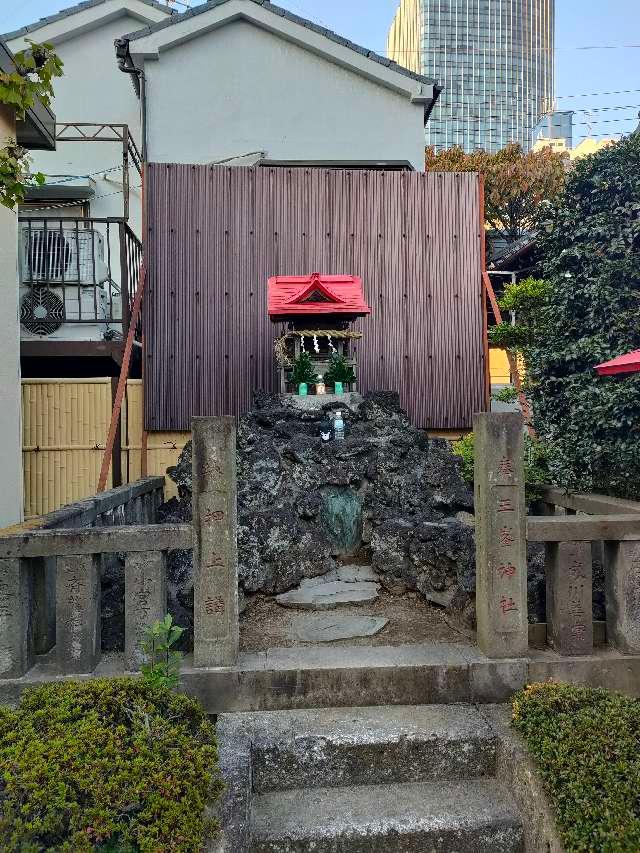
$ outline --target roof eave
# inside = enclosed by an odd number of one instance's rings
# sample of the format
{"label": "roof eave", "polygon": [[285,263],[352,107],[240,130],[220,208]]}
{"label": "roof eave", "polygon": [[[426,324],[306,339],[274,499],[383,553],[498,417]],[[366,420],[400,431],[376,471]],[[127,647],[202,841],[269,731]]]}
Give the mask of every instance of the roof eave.
{"label": "roof eave", "polygon": [[[79,3],[8,33],[0,36],[5,41],[13,41],[19,39],[33,38],[33,34],[47,27],[59,24],[59,32],[46,34],[47,40],[57,43],[102,25],[107,20],[117,18],[121,11],[111,13],[107,16],[100,17],[84,22],[73,21],[77,15],[82,15],[105,4],[108,0],[84,0]],[[141,5],[162,13],[168,18],[175,12],[164,4],[153,0],[137,0]],[[141,21],[148,20],[148,17],[143,17],[133,9],[122,9]],[[69,22],[68,32],[65,28],[65,21]]]}
{"label": "roof eave", "polygon": [[[26,111],[24,119],[16,121],[16,139],[19,145],[30,150],[56,150],[56,119],[52,110],[39,99],[36,99],[32,107]],[[4,42],[0,39],[0,70],[6,73],[12,73],[16,71],[16,65],[13,55]]]}
{"label": "roof eave", "polygon": [[[342,38],[337,34],[272,4],[264,0],[249,0],[241,4],[236,0],[210,0],[183,13],[126,35],[134,61],[157,60],[163,50],[175,47],[191,39],[236,20],[246,20],[345,67],[371,80],[408,96],[413,103],[425,103],[425,113],[427,118],[442,88],[436,81],[399,66],[396,62]],[[203,16],[211,14],[206,23]]]}

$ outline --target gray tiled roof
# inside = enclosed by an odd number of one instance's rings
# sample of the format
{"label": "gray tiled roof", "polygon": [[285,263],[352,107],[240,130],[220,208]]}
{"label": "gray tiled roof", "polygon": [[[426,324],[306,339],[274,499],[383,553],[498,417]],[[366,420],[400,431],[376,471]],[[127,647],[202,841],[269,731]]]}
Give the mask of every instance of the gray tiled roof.
{"label": "gray tiled roof", "polygon": [[[377,53],[354,43],[333,31],[297,15],[266,0],[249,0],[271,12],[326,37],[336,43],[351,49],[360,54],[394,71],[423,83],[438,86],[437,81],[416,73]],[[182,13],[175,14],[163,21],[148,25],[139,30],[124,36],[124,39],[131,41],[141,38],[184,20],[204,13],[229,1],[227,0],[209,0],[209,1],[193,7]]]}
{"label": "gray tiled roof", "polygon": [[[44,17],[33,23],[13,31],[0,36],[0,38],[6,41],[23,36],[35,31],[44,26],[73,15],[86,9],[101,5],[108,0],[84,0],[84,1],[60,11],[50,16]],[[155,0],[139,0],[144,4],[151,7],[174,14],[173,10],[169,8],[166,4]]]}

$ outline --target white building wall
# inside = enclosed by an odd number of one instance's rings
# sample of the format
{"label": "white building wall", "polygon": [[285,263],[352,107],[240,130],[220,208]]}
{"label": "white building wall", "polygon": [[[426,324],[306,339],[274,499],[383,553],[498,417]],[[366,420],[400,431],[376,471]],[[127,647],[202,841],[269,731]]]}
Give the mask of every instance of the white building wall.
{"label": "white building wall", "polygon": [[[15,211],[0,205],[0,398],[2,402],[0,406],[0,528],[19,522],[22,517],[22,466],[20,354],[18,311],[17,256],[17,219]],[[0,140],[15,139],[15,122],[13,112],[0,104]]]}
{"label": "white building wall", "polygon": [[[145,22],[130,14],[121,14],[95,27],[70,37],[55,36],[55,28],[60,28],[65,22],[49,25],[30,34],[34,41],[51,41],[64,64],[64,76],[53,81],[55,96],[51,106],[59,124],[66,122],[116,123],[128,125],[137,145],[141,146],[140,123],[140,103],[134,91],[130,77],[118,69],[115,56],[114,39],[143,27]],[[46,174],[79,175],[91,174],[95,185],[95,198],[91,202],[91,215],[98,217],[121,216],[123,212],[122,175],[120,171],[110,172],[103,177],[99,171],[122,166],[122,148],[120,143],[96,142],[59,142],[56,151],[33,152],[34,167]],[[140,234],[141,198],[140,180],[134,167],[130,164],[130,225],[136,233]],[[14,52],[23,48],[25,44],[23,37],[8,42],[9,48]],[[165,17],[162,13],[145,6],[149,13],[149,21],[156,21]]]}
{"label": "white building wall", "polygon": [[[253,24],[237,20],[159,53],[159,60],[146,60],[149,161],[162,162],[209,163],[260,151],[270,160],[339,162],[344,161],[410,162],[416,170],[424,171],[424,106],[410,99]],[[135,40],[130,49],[135,53]]]}

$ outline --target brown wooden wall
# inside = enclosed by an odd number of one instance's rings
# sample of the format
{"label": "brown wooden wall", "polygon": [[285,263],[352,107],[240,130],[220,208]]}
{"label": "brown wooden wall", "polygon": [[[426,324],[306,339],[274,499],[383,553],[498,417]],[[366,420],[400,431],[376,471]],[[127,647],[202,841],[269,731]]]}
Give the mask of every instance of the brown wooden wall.
{"label": "brown wooden wall", "polygon": [[256,168],[150,164],[148,176],[148,285],[144,302],[145,356],[145,425],[150,430],[189,430],[191,416],[241,413],[249,407],[252,389],[277,389],[272,344],[280,329],[268,320],[266,310],[267,278],[274,274],[343,273],[360,275],[373,314],[358,323],[365,336],[357,347],[360,389],[397,389],[415,424],[434,429],[470,428],[473,412],[485,409],[485,360],[478,175],[291,168]]}

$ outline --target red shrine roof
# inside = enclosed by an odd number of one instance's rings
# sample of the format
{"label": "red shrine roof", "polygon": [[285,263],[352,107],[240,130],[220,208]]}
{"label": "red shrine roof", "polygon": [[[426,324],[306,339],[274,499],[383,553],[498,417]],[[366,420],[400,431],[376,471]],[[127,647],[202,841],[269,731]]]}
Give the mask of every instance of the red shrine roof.
{"label": "red shrine roof", "polygon": [[329,315],[333,314],[354,316],[365,316],[372,312],[365,300],[361,280],[358,276],[340,275],[322,275],[314,273],[307,276],[273,276],[268,279],[268,315],[274,321],[287,317],[324,314]]}
{"label": "red shrine roof", "polygon": [[629,373],[640,372],[640,350],[635,350],[628,353],[608,361],[595,366],[595,369],[599,375],[612,375],[624,373]]}

